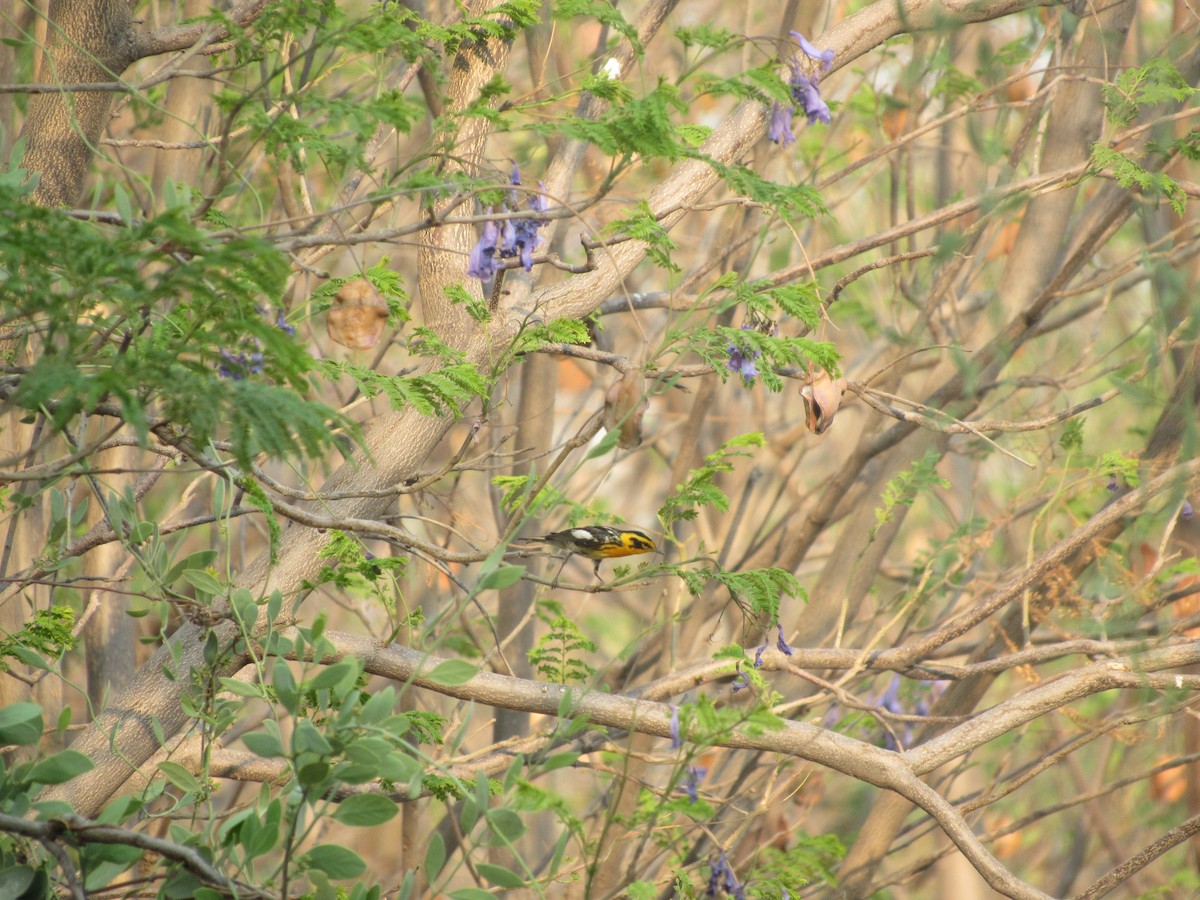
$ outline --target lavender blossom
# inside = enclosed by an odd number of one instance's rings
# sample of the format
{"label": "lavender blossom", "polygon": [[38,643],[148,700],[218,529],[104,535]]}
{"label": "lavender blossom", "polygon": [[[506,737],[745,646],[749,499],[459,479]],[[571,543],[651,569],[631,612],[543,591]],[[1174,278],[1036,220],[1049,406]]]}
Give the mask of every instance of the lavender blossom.
{"label": "lavender blossom", "polygon": [[[536,216],[525,218],[485,222],[483,235],[471,253],[467,274],[486,282],[494,277],[497,269],[496,259],[517,257],[527,272],[533,269],[533,251],[543,242],[538,231],[548,223],[547,219]],[[530,195],[528,207],[531,212],[544,213],[549,209],[549,202],[544,193],[544,183],[539,182],[540,193]],[[521,192],[514,189],[504,190],[504,198],[501,209],[505,213],[519,212]],[[514,162],[510,177],[510,185],[515,189],[522,184],[519,169]]]}
{"label": "lavender blossom", "polygon": [[795,142],[795,136],[792,130],[792,123],[794,116],[794,107],[784,105],[776,101],[772,107],[771,120],[768,132],[768,139],[772,142],[786,147]]}
{"label": "lavender blossom", "polygon": [[289,336],[295,336],[297,328],[286,321],[286,311],[281,307],[277,310],[275,322],[276,327]]}
{"label": "lavender blossom", "polygon": [[792,102],[791,106],[778,102],[773,104],[768,136],[769,141],[788,147],[795,139],[792,129],[792,120],[797,109],[803,110],[810,126],[818,122],[829,124],[831,120],[829,105],[820,97],[819,86],[820,72],[828,71],[834,60],[834,50],[819,50],[802,34],[792,30],[791,35],[798,43],[803,54],[820,64],[820,71],[810,76],[806,73],[804,64],[795,54],[786,61],[790,72],[788,80]]}
{"label": "lavender blossom", "polygon": [[789,33],[797,42],[804,53],[810,58],[821,63],[821,71],[828,71],[834,61],[835,55],[833,49],[819,50],[801,33],[793,30]]}
{"label": "lavender blossom", "polygon": [[486,282],[494,277],[496,268],[495,261],[495,255],[499,238],[499,228],[496,222],[490,220],[484,223],[483,234],[470,253],[467,271],[468,275]]}
{"label": "lavender blossom", "polygon": [[679,749],[683,742],[680,735],[679,706],[672,704],[670,705],[671,712],[669,728],[672,749]]}
{"label": "lavender blossom", "polygon": [[792,72],[789,82],[792,97],[795,105],[803,109],[810,125],[820,122],[828,125],[831,120],[830,109],[820,95],[816,76],[810,77],[804,73],[797,62],[793,59],[788,62]]}
{"label": "lavender blossom", "polygon": [[[899,700],[899,691],[901,680],[899,674],[895,674],[883,694],[878,705],[887,711],[895,715],[904,715],[904,709]],[[895,751],[900,749],[892,732],[889,728],[884,734],[883,740],[885,749]],[[907,727],[902,730],[902,738],[906,745],[911,734],[911,728]]]}
{"label": "lavender blossom", "polygon": [[734,897],[740,900],[745,897],[744,886],[738,882],[728,862],[725,852],[722,850],[720,857],[711,864],[709,881],[704,896],[715,899],[722,890],[726,895]]}
{"label": "lavender blossom", "polygon": [[785,641],[782,625],[777,623],[778,631],[778,636],[776,644],[777,648],[783,653],[788,656],[794,655],[794,649]]}
{"label": "lavender blossom", "polygon": [[699,800],[698,789],[700,784],[706,776],[708,771],[706,767],[696,766],[690,766],[688,769],[688,774],[681,787],[683,791],[687,794],[690,803],[697,803]]}
{"label": "lavender blossom", "polygon": [[768,643],[764,642],[764,644],[757,648],[755,655],[753,666],[755,669],[759,669],[763,666],[763,661],[762,657],[764,652],[768,647]]}
{"label": "lavender blossom", "polygon": [[[756,361],[762,355],[758,352],[752,350],[746,353],[736,344],[730,344],[727,349],[729,357],[727,367],[728,371],[739,373],[747,385],[751,384],[758,373]],[[755,330],[751,324],[742,324],[741,331]]]}
{"label": "lavender blossom", "polygon": [[253,374],[262,374],[264,367],[264,355],[259,352],[249,353],[243,352],[233,353],[222,349],[219,354],[222,360],[217,369],[218,376],[236,381],[243,380]]}
{"label": "lavender blossom", "polygon": [[[538,184],[539,192],[530,196],[529,203],[529,207],[532,211],[539,212],[546,212],[549,208],[549,200],[545,193],[545,183],[539,180]],[[539,225],[545,223],[543,220]]]}
{"label": "lavender blossom", "polygon": [[741,669],[740,662],[735,665],[736,676],[731,686],[733,694],[750,686],[750,682],[748,677]]}

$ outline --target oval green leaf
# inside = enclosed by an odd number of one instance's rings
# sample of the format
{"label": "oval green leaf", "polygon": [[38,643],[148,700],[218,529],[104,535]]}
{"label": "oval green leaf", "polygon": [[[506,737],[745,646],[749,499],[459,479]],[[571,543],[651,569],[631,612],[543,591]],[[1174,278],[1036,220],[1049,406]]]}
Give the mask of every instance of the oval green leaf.
{"label": "oval green leaf", "polygon": [[398,814],[400,807],[391,799],[378,794],[358,794],[349,797],[341,802],[333,815],[335,820],[349,826],[360,827],[368,827],[378,825],[388,821]]}

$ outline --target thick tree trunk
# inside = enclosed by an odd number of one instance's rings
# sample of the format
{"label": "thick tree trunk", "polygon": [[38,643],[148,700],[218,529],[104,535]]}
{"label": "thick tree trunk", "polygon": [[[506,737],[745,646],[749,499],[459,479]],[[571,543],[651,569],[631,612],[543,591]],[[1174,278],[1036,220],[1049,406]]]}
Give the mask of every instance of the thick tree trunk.
{"label": "thick tree trunk", "polygon": [[[78,201],[99,139],[106,125],[115,93],[108,90],[33,94],[22,132],[28,141],[22,166],[41,177],[33,198],[38,204],[49,206],[70,206]],[[48,47],[37,75],[38,82],[71,85],[115,81],[135,59],[133,22],[130,6],[126,0],[54,0],[49,9]]]}

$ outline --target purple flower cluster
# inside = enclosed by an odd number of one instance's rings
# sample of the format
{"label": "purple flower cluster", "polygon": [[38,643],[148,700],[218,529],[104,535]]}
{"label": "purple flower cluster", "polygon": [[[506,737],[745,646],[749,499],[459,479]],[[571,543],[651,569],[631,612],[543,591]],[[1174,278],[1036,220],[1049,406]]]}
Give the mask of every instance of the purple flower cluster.
{"label": "purple flower cluster", "polygon": [[[259,352],[260,342],[256,339],[252,341],[251,349],[234,351],[223,349],[218,352],[221,360],[217,367],[218,377],[234,380],[243,380],[251,375],[263,374],[265,358],[264,354]],[[286,311],[281,307],[276,310],[273,324],[290,337],[296,335],[296,328],[286,321]],[[264,315],[268,315],[268,310],[261,306],[257,310]]]}
{"label": "purple flower cluster", "polygon": [[711,864],[710,878],[704,896],[708,898],[717,898],[721,892],[738,900],[745,900],[745,890],[744,885],[738,882],[735,875],[728,862],[725,852],[722,851],[719,858]]}
{"label": "purple flower cluster", "polygon": [[235,380],[242,380],[251,375],[262,374],[264,365],[264,355],[260,352],[248,353],[244,352],[234,353],[222,349],[219,353],[222,361],[218,366],[217,370],[219,377]]}
{"label": "purple flower cluster", "polygon": [[747,675],[742,671],[740,662],[735,664],[735,677],[731,685],[731,692],[736,694],[740,690],[750,687],[750,681]]}
{"label": "purple flower cluster", "polygon": [[[730,344],[727,349],[728,357],[727,370],[740,374],[747,385],[751,384],[758,373],[756,363],[761,354],[756,351],[745,352],[735,344]],[[754,325],[748,324],[743,324],[740,330],[756,330]]]}
{"label": "purple flower cluster", "polygon": [[[532,254],[542,241],[538,232],[549,220],[536,217],[499,220],[489,220],[484,223],[482,235],[470,253],[467,274],[484,282],[491,280],[496,275],[496,259],[518,257],[527,272],[532,270],[533,264]],[[528,209],[536,214],[548,210],[548,200],[542,192],[529,196]],[[502,208],[504,212],[518,212],[520,204],[520,192],[510,190],[505,192],[505,199]],[[511,176],[511,184],[515,186],[522,184],[518,167],[514,163]],[[538,182],[539,188],[544,190],[544,183]],[[493,214],[489,207],[488,214]]]}
{"label": "purple flower cluster", "polygon": [[[790,656],[794,655],[794,649],[785,641],[782,625],[777,622],[778,634],[776,645],[777,649],[786,656]],[[753,665],[755,669],[761,668],[763,664],[762,656],[764,652],[768,647],[768,643],[764,640],[764,644],[757,648]]]}
{"label": "purple flower cluster", "polygon": [[702,766],[689,766],[687,772],[687,776],[680,788],[687,794],[690,803],[694,804],[699,801],[699,796],[698,792],[700,783],[703,781],[707,774],[707,768]]}
{"label": "purple flower cluster", "polygon": [[[894,674],[878,705],[894,715],[904,715],[905,711],[899,696],[901,678],[900,674]],[[933,703],[946,687],[946,682],[932,682],[916,702],[913,711],[916,716],[929,716]],[[900,730],[899,738],[906,747],[910,745],[914,736],[913,722],[905,722]],[[900,749],[891,731],[886,731],[883,740],[884,749],[895,751]]]}
{"label": "purple flower cluster", "polygon": [[777,101],[773,104],[768,136],[770,141],[787,146],[796,140],[792,130],[792,122],[797,109],[803,110],[810,125],[820,122],[828,125],[831,120],[829,107],[819,94],[819,79],[822,72],[828,71],[834,59],[834,50],[819,50],[800,33],[792,30],[790,33],[806,56],[821,63],[819,71],[811,76],[806,74],[799,59],[794,55],[787,60],[790,72],[788,82],[793,103],[786,106]]}

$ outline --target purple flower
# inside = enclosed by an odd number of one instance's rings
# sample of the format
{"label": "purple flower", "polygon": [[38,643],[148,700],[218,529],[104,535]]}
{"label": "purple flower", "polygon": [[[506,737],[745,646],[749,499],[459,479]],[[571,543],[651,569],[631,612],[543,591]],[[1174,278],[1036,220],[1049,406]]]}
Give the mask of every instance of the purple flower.
{"label": "purple flower", "polygon": [[711,898],[717,898],[719,890],[728,895],[739,899],[744,898],[744,888],[738,882],[728,862],[725,852],[722,850],[720,857],[715,861],[711,863],[710,878],[706,889],[705,896]]}
{"label": "purple flower", "polygon": [[[899,674],[895,674],[883,694],[878,705],[888,712],[897,715],[902,715],[904,710],[899,701],[899,690],[901,680]],[[891,729],[885,729],[883,740],[885,749],[895,751],[899,749]],[[903,732],[903,739],[907,745],[911,729],[905,728]]]}
{"label": "purple flower", "polygon": [[732,372],[740,373],[746,382],[751,382],[758,374],[755,361],[759,354],[753,353],[749,356],[744,355],[741,350],[734,345],[728,347],[729,357],[727,368]]}
{"label": "purple flower", "polygon": [[835,52],[831,49],[822,51],[817,48],[802,34],[796,31],[790,31],[790,35],[798,42],[802,51],[810,58],[821,63],[821,71],[827,71],[831,66],[835,57]]}
{"label": "purple flower", "polygon": [[737,675],[732,684],[732,693],[735,693],[750,686],[750,682],[747,676],[741,669],[740,662],[734,667]]}
{"label": "purple flower", "polygon": [[1185,500],[1182,506],[1180,516],[1186,520],[1191,520],[1194,516],[1194,509],[1190,501]]}
{"label": "purple flower", "polygon": [[537,231],[541,224],[531,219],[522,219],[514,222],[515,234],[515,241],[520,261],[527,272],[532,271],[533,264],[532,253],[541,241]]}
{"label": "purple flower", "polygon": [[794,655],[794,649],[785,641],[782,625],[777,623],[778,631],[778,636],[776,646],[781,652],[788,656]]}
{"label": "purple flower", "polygon": [[[832,119],[828,104],[821,98],[819,90],[819,72],[810,76],[805,71],[804,63],[794,54],[786,61],[790,71],[788,81],[792,102],[790,106],[777,102],[773,104],[768,140],[786,147],[796,140],[792,131],[792,120],[797,109],[802,109],[810,125],[820,122],[828,125]],[[821,72],[828,71],[834,59],[834,50],[820,50],[813,45],[801,33],[793,31],[792,36],[799,43],[802,53],[812,60],[819,62]]]}
{"label": "purple flower", "polygon": [[[532,211],[539,212],[546,212],[549,208],[549,200],[545,193],[545,183],[539,180],[538,184],[539,192],[530,196],[529,203],[529,207]],[[543,222],[538,224],[545,224]]]}
{"label": "purple flower", "polygon": [[276,327],[289,336],[295,336],[296,332],[295,327],[287,322],[286,317],[286,312],[281,306],[277,311],[275,322]]}
{"label": "purple flower", "polygon": [[237,353],[221,350],[219,354],[222,360],[217,369],[219,377],[235,380],[243,380],[251,374],[261,374],[264,366],[264,354],[257,352],[251,353],[241,352]]}
{"label": "purple flower", "polygon": [[816,77],[810,78],[804,73],[795,59],[789,61],[792,73],[789,83],[794,103],[804,111],[810,125],[820,122],[828,125],[831,120],[829,107],[821,98]]}
{"label": "purple flower", "polygon": [[682,788],[687,795],[690,803],[697,803],[699,799],[698,794],[699,785],[707,775],[707,767],[692,766],[688,768],[688,773],[687,777],[683,783]]}
{"label": "purple flower", "polygon": [[[485,223],[483,235],[471,253],[467,274],[486,282],[495,276],[496,269],[496,257],[505,258],[517,257],[526,271],[533,271],[533,252],[542,241],[538,232],[549,220],[540,217],[532,216],[520,219],[506,219],[501,222],[489,221]],[[541,193],[531,194],[528,206],[533,213],[544,213],[550,206],[544,192],[544,183],[538,182]],[[502,211],[512,213],[519,211],[521,192],[510,189],[504,192]],[[522,184],[519,169],[514,162],[510,177],[510,184],[516,188]]]}
{"label": "purple flower", "polygon": [[894,674],[882,696],[879,705],[886,710],[894,714],[903,714],[904,710],[899,701],[899,691],[901,682],[901,678],[899,674]]}
{"label": "purple flower", "polygon": [[[760,357],[760,353],[752,350],[745,352],[736,344],[730,344],[727,349],[729,357],[726,368],[730,371],[740,373],[745,383],[749,385],[757,375],[756,360]],[[741,331],[754,330],[754,326],[747,324],[742,324]]]}
{"label": "purple flower", "polygon": [[683,744],[680,734],[679,707],[673,704],[670,705],[671,712],[669,728],[672,749],[679,749]]}
{"label": "purple flower", "polygon": [[765,641],[764,644],[757,648],[755,655],[753,666],[756,669],[760,669],[763,664],[762,656],[768,645]]}
{"label": "purple flower", "polygon": [[[511,209],[515,209],[518,205],[520,196],[518,192],[510,190],[506,192],[507,196],[506,205]],[[510,177],[510,183],[515,186],[521,186],[521,179],[519,169],[515,161],[513,161],[513,165]]]}
{"label": "purple flower", "polygon": [[516,226],[513,220],[509,219],[503,221],[500,226],[499,254],[501,257],[510,258],[518,255]]}
{"label": "purple flower", "polygon": [[1119,485],[1117,476],[1114,472],[1111,476],[1105,488],[1111,492],[1115,492],[1119,490]]}
{"label": "purple flower", "polygon": [[795,136],[792,130],[792,121],[794,117],[794,107],[784,105],[776,101],[772,107],[771,121],[768,132],[768,139],[772,142],[786,147],[795,142]]}
{"label": "purple flower", "polygon": [[715,899],[720,891],[739,900],[744,900],[744,886],[739,884],[729,864],[724,851],[722,851],[719,859],[711,864],[710,876],[705,896]]}
{"label": "purple flower", "polygon": [[486,282],[492,279],[495,274],[495,254],[499,237],[499,229],[496,222],[489,220],[484,223],[483,234],[471,252],[467,270],[468,275]]}

